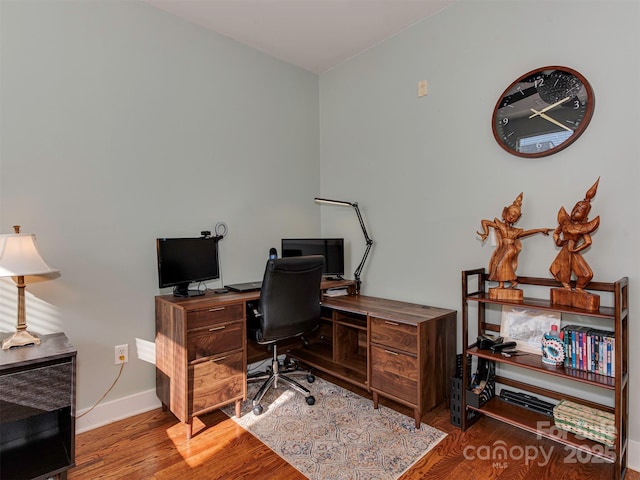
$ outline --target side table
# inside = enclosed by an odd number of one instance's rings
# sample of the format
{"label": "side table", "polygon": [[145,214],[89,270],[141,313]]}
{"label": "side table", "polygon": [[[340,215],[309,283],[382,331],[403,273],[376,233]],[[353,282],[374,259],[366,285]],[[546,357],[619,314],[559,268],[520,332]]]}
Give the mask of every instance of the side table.
{"label": "side table", "polygon": [[3,480],[60,478],[67,479],[67,470],[75,465],[75,424],[76,360],[77,352],[63,333],[40,335],[42,344],[34,346],[17,347],[0,351],[0,472]]}

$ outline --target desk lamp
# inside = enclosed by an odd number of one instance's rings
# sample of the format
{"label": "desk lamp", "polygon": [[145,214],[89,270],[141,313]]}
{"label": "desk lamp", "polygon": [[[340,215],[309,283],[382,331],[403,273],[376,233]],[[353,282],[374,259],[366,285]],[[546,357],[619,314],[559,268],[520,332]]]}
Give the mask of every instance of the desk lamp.
{"label": "desk lamp", "polygon": [[37,249],[35,234],[20,234],[20,226],[14,226],[15,234],[0,235],[0,277],[14,277],[18,290],[17,328],[13,336],[4,341],[2,345],[3,350],[15,347],[41,344],[40,339],[27,331],[25,315],[25,275],[41,275],[59,271],[47,265]]}
{"label": "desk lamp", "polygon": [[354,276],[356,281],[356,292],[359,293],[361,284],[360,275],[362,271],[368,255],[373,244],[373,240],[369,237],[361,214],[357,202],[351,202],[327,199],[315,197],[315,202],[322,204],[328,204],[342,206],[349,206],[354,208],[360,224],[366,243],[366,248],[362,259],[354,272]]}

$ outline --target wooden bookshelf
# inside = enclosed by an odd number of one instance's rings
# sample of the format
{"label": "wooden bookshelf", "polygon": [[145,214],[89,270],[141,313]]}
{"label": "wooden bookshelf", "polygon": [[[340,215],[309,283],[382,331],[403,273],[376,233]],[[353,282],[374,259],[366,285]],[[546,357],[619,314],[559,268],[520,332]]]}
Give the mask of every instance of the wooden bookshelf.
{"label": "wooden bookshelf", "polygon": [[[593,311],[554,304],[548,299],[526,297],[521,301],[514,301],[488,298],[487,290],[489,279],[484,269],[462,271],[462,339],[465,355],[492,361],[498,364],[552,376],[561,382],[570,382],[599,388],[610,393],[613,400],[613,407],[543,388],[533,382],[515,380],[503,377],[496,377],[496,382],[530,394],[539,395],[558,400],[565,399],[614,414],[617,434],[613,448],[555,428],[544,429],[545,424],[554,427],[554,418],[505,402],[496,396],[479,407],[468,406],[466,388],[470,382],[469,372],[463,368],[462,389],[462,403],[465,407],[532,433],[578,450],[592,456],[596,460],[610,462],[615,465],[615,480],[623,479],[627,470],[628,440],[628,378],[628,278],[624,277],[614,283],[591,282],[586,289],[597,294],[608,292],[612,297],[612,306],[602,306],[597,310]],[[558,312],[562,315],[574,315],[599,319],[609,323],[615,340],[615,375],[608,376],[571,368],[542,364],[540,356],[533,354],[508,357],[486,350],[478,349],[475,342],[478,334],[499,331],[499,326],[486,321],[486,305],[513,306]],[[519,288],[529,286],[558,288],[562,285],[552,279],[533,277],[518,277]],[[477,318],[473,322],[469,317],[469,304],[476,304]],[[465,430],[472,425],[466,415],[461,415],[461,429]]]}

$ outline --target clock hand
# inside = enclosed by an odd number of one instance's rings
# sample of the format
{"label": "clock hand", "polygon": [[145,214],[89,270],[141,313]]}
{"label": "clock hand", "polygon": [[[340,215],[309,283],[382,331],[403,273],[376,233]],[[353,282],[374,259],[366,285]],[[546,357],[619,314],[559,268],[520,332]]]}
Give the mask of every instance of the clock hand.
{"label": "clock hand", "polygon": [[536,110],[530,109],[535,112],[537,112],[535,114],[530,116],[529,118],[532,118],[553,108],[565,102],[571,98],[570,96],[565,98],[546,107],[539,112],[535,111]]}
{"label": "clock hand", "polygon": [[533,109],[529,109],[534,112],[536,113],[528,118],[531,118],[537,115],[541,116],[541,117],[550,122],[555,124],[568,131],[572,132],[573,130],[558,121],[547,115],[541,111],[537,111]]}

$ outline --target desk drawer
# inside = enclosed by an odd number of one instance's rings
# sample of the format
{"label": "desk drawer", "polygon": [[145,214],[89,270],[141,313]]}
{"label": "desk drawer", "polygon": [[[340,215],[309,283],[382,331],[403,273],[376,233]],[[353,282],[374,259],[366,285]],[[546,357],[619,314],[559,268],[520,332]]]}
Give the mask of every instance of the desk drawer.
{"label": "desk drawer", "polygon": [[187,316],[187,330],[202,328],[207,326],[237,320],[244,319],[243,304],[241,303],[230,305],[215,307],[189,312]]}
{"label": "desk drawer", "polygon": [[191,362],[195,360],[212,356],[233,350],[242,349],[243,335],[243,321],[237,321],[225,323],[215,324],[197,331],[192,331],[187,334],[187,341],[188,361]]}
{"label": "desk drawer", "polygon": [[189,381],[190,385],[189,392],[190,399],[189,406],[189,415],[196,415],[201,411],[213,408],[218,405],[243,396],[245,385],[245,377],[243,369],[243,359],[242,352],[237,352],[189,366]]}
{"label": "desk drawer", "polygon": [[397,397],[415,405],[418,400],[418,367],[416,357],[402,353],[397,353],[375,345],[371,345],[371,388],[384,393]]}
{"label": "desk drawer", "polygon": [[71,405],[73,392],[72,388],[73,368],[71,361],[62,363],[34,368],[0,376],[0,418],[2,422],[6,423],[42,413],[46,411],[54,411]]}
{"label": "desk drawer", "polygon": [[416,326],[395,322],[374,317],[371,317],[371,342],[375,343],[414,354],[417,354],[417,330]]}

